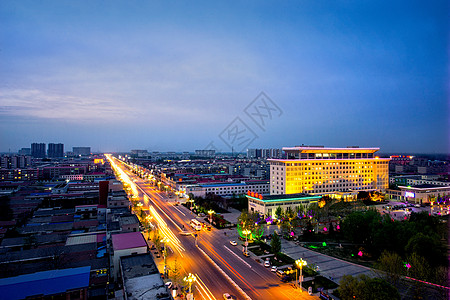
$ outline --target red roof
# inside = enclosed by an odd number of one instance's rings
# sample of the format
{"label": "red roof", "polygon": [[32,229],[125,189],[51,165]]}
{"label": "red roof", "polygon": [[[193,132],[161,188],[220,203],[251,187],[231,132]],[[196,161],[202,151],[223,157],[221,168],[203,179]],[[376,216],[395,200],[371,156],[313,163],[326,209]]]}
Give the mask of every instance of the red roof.
{"label": "red roof", "polygon": [[106,236],[106,234],[104,233],[99,233],[101,234],[97,234],[97,243],[99,243],[103,242],[103,238],[107,237]]}
{"label": "red roof", "polygon": [[130,232],[128,233],[116,234],[112,236],[113,249],[116,250],[120,250],[136,248],[141,247],[146,247],[147,245],[144,238],[140,232]]}

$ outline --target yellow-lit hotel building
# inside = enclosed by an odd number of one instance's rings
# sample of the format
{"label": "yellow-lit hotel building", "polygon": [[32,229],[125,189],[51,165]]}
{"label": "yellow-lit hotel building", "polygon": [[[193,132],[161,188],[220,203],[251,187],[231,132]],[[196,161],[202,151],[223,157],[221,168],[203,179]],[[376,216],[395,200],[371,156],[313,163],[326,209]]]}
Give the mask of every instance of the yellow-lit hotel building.
{"label": "yellow-lit hotel building", "polygon": [[361,148],[357,147],[337,148],[331,148],[319,146],[310,147],[308,146],[300,146],[296,147],[286,147],[282,149],[286,154],[286,159],[269,159],[270,165],[270,195],[303,193],[324,195],[329,194],[344,196],[355,196],[358,191],[383,191],[388,188],[389,182],[388,165],[391,158],[380,158],[374,155],[380,148]]}

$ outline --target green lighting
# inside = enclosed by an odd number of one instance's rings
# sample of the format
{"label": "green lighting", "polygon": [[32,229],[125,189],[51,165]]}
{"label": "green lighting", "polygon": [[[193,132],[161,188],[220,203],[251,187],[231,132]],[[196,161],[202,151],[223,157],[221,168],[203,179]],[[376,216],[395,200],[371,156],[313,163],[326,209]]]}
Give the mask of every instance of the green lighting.
{"label": "green lighting", "polygon": [[327,245],[326,242],[323,242],[322,245],[324,247],[328,246]]}

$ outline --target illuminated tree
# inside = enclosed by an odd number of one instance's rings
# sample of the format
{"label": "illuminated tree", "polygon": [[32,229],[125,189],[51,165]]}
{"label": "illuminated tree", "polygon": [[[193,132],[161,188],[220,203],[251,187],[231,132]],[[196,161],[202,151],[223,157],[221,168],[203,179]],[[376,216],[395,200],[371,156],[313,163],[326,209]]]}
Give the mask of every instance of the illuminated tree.
{"label": "illuminated tree", "polygon": [[278,206],[276,210],[275,211],[275,217],[278,219],[282,218],[283,214],[283,210],[282,210],[281,206]]}
{"label": "illuminated tree", "polygon": [[181,272],[181,266],[177,259],[177,257],[176,256],[172,266],[171,271],[171,277],[174,285],[176,285],[179,283]]}

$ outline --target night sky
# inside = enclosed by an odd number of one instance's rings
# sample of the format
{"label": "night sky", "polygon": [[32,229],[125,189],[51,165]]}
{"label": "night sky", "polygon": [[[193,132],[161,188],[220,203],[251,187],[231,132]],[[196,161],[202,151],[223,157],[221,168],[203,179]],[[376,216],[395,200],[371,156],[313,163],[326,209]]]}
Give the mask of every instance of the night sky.
{"label": "night sky", "polygon": [[245,149],[305,145],[380,147],[382,152],[419,153],[448,153],[449,137],[449,1],[170,1],[55,1],[2,1],[0,5],[0,152],[15,151],[34,142],[63,142],[67,151],[73,146],[91,146],[93,151],[128,151],[132,149],[146,149],[150,151],[192,151],[196,149],[213,148],[222,151],[241,151]]}

